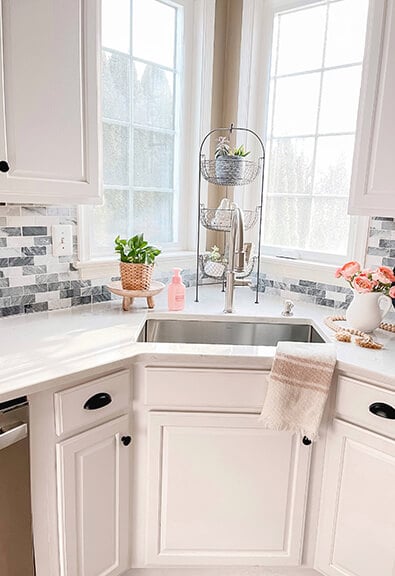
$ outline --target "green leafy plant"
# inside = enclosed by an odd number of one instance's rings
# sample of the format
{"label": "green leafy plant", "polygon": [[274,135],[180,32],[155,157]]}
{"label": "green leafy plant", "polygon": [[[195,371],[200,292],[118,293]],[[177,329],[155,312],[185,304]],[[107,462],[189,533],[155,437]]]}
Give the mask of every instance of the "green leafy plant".
{"label": "green leafy plant", "polygon": [[159,248],[149,245],[147,241],[144,240],[144,234],[139,234],[127,239],[121,239],[119,235],[115,238],[115,251],[119,253],[121,262],[141,264],[153,264],[156,257],[162,252]]}
{"label": "green leafy plant", "polygon": [[246,157],[251,152],[245,150],[244,145],[240,145],[240,146],[232,149],[230,146],[230,142],[228,137],[219,137],[217,145],[215,151],[215,158],[217,159],[224,156],[233,157]]}
{"label": "green leafy plant", "polygon": [[226,264],[226,258],[220,253],[219,248],[215,245],[214,245],[209,253],[207,253],[207,260],[209,261],[221,263]]}

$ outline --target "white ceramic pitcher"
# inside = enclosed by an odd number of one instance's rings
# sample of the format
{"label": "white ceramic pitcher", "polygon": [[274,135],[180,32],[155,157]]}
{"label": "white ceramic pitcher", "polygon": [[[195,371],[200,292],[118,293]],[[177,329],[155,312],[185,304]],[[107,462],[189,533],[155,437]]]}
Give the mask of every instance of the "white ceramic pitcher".
{"label": "white ceramic pitcher", "polygon": [[381,293],[377,292],[361,293],[354,291],[354,296],[352,301],[346,311],[346,317],[349,327],[365,332],[370,332],[376,329],[382,321],[385,315],[389,310],[392,304],[392,300],[387,296]]}

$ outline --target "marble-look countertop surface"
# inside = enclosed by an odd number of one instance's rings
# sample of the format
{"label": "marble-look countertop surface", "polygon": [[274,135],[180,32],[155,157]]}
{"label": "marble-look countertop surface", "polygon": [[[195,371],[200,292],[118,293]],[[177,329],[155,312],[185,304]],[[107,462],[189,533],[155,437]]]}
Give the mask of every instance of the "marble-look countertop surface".
{"label": "marble-look countertop surface", "polygon": [[324,325],[323,319],[334,312],[331,308],[295,301],[294,315],[291,319],[280,316],[283,308],[283,298],[260,294],[259,305],[254,302],[255,294],[247,287],[235,289],[235,310],[233,314],[223,314],[224,295],[218,286],[206,286],[201,288],[199,302],[194,302],[195,292],[193,288],[187,289],[186,306],[182,312],[168,312],[165,292],[156,298],[155,310],[148,310],[143,299],[135,301],[135,306],[127,312],[122,312],[120,300],[62,310],[10,317],[0,319],[0,401],[46,389],[52,385],[89,375],[96,375],[107,370],[129,365],[141,359],[154,362],[207,365],[215,367],[237,367],[270,369],[276,348],[267,346],[244,346],[188,344],[141,343],[136,340],[147,318],[205,319],[235,321],[245,320],[311,324],[327,342],[335,342],[338,360],[337,369],[344,373],[395,390],[395,334],[378,330],[374,334],[375,339],[385,345],[383,350],[362,349],[353,343],[339,343],[334,338],[334,333]]}

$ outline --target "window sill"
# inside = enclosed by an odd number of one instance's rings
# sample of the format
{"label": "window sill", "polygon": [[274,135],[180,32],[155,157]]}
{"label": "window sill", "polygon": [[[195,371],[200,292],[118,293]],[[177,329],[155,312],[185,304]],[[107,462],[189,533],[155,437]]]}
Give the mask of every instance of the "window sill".
{"label": "window sill", "polygon": [[[107,278],[115,276],[119,276],[119,260],[115,258],[108,258],[108,259],[85,261],[79,261],[75,263],[75,267],[79,270],[80,278],[84,280],[103,278]],[[165,254],[161,254],[156,260],[155,268],[157,273],[168,273],[174,267],[179,267],[183,269],[194,269],[196,262],[196,253],[191,251],[180,251],[178,252],[169,252]]]}
{"label": "window sill", "polygon": [[277,257],[265,255],[261,257],[261,273],[267,275],[268,277],[280,280],[285,278],[299,280],[303,280],[341,286],[345,287],[344,280],[336,278],[334,276],[337,266],[329,264]]}
{"label": "window sill", "polygon": [[[334,274],[337,267],[333,265],[299,260],[295,260],[265,255],[261,257],[261,274],[265,274],[267,277],[280,280],[284,279],[303,280],[345,287],[344,280],[335,278]],[[91,279],[109,278],[119,275],[119,261],[114,258],[109,259],[95,260],[75,263],[75,267],[79,270],[80,278],[84,280]],[[156,259],[156,273],[169,273],[173,267],[179,267],[185,270],[189,270],[194,271],[196,263],[196,253],[192,251],[180,251],[177,252],[162,254]]]}

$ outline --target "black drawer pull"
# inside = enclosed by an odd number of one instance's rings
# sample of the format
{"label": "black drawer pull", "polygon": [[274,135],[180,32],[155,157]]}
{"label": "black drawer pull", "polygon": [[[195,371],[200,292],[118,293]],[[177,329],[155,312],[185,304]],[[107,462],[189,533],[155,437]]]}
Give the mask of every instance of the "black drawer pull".
{"label": "black drawer pull", "polygon": [[128,436],[122,436],[121,439],[122,444],[127,447],[128,446],[131,444],[132,440],[131,436],[127,435]]}
{"label": "black drawer pull", "polygon": [[369,411],[373,414],[382,418],[390,419],[394,420],[395,418],[395,408],[390,405],[389,405],[385,403],[378,402],[371,404],[369,407]]}
{"label": "black drawer pull", "polygon": [[306,436],[304,436],[302,440],[302,443],[307,446],[310,445],[311,445],[312,441]]}
{"label": "black drawer pull", "polygon": [[0,172],[1,172],[5,173],[9,171],[9,164],[5,161],[0,161]]}
{"label": "black drawer pull", "polygon": [[105,407],[113,401],[109,393],[101,392],[94,395],[87,400],[84,405],[84,409],[89,410],[96,410]]}

